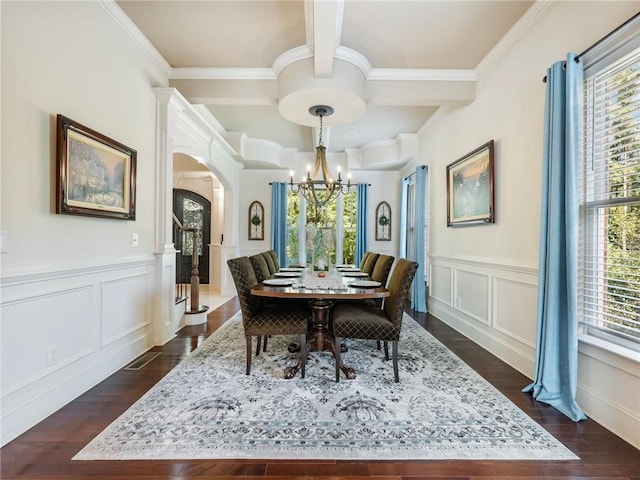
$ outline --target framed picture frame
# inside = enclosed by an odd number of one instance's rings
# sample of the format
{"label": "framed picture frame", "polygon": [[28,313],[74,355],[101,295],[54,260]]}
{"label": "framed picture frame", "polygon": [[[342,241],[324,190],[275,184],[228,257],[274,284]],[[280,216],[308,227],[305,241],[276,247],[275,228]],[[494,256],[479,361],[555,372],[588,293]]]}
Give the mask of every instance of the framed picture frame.
{"label": "framed picture frame", "polygon": [[377,241],[391,241],[391,209],[389,204],[385,201],[379,203],[376,208],[375,215],[376,224],[375,237]]}
{"label": "framed picture frame", "polygon": [[57,118],[57,133],[56,160],[57,168],[56,191],[56,214],[80,215],[127,220],[135,220],[136,169],[137,151],[64,116],[59,114]]}
{"label": "framed picture frame", "polygon": [[494,140],[489,141],[446,167],[447,183],[447,226],[459,226],[495,223],[494,194]]}
{"label": "framed picture frame", "polygon": [[248,212],[248,240],[264,240],[264,208],[260,201],[255,200],[250,204]]}

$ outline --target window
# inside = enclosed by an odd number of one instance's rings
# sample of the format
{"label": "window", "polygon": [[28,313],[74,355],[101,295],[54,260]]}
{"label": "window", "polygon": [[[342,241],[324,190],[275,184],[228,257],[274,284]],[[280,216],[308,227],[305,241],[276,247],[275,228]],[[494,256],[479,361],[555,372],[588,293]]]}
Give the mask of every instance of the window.
{"label": "window", "polygon": [[316,243],[328,236],[330,237],[329,241],[323,241],[322,244],[330,243],[329,256],[332,264],[347,263],[353,263],[355,259],[355,246],[357,215],[357,192],[351,191],[340,195],[333,200],[324,208],[317,208],[297,193],[289,191],[287,199],[287,227],[288,231],[287,250],[287,262],[292,263],[308,263],[313,262],[311,248],[307,248],[307,242]]}
{"label": "window", "polygon": [[585,70],[584,152],[583,156],[580,222],[580,250],[581,265],[579,291],[579,315],[582,333],[600,338],[634,350],[640,350],[640,48],[595,71]]}
{"label": "window", "polygon": [[421,266],[424,274],[425,282],[427,282],[428,276],[428,226],[429,224],[427,199],[425,198],[423,202],[416,202],[416,192],[415,175],[412,175],[409,179],[407,187],[407,202],[406,209],[407,213],[406,228],[406,246],[407,258],[412,259],[416,241],[416,208],[420,207],[424,209],[424,261]]}

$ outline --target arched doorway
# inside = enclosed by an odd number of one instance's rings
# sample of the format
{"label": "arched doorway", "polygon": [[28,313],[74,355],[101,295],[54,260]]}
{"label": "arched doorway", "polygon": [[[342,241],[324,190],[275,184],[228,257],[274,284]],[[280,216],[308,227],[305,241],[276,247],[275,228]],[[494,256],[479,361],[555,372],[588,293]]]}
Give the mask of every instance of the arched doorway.
{"label": "arched doorway", "polygon": [[[211,208],[211,202],[203,196],[188,190],[173,188],[173,212],[184,227],[197,227],[199,231],[196,248],[198,253],[199,273],[199,284],[209,284],[209,256]],[[176,256],[176,282],[181,283],[189,283],[191,274],[192,254],[194,247],[193,236],[191,232],[181,232],[174,229],[174,244],[177,251]]]}

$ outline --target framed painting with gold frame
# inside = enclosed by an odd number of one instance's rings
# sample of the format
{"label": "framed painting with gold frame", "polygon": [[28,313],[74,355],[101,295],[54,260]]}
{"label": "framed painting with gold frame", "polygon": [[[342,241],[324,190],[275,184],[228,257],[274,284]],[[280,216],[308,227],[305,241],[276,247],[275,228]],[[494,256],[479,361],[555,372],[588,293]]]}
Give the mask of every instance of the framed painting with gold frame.
{"label": "framed painting with gold frame", "polygon": [[495,223],[494,196],[494,140],[489,141],[446,167],[447,183],[447,226],[476,225],[478,224]]}

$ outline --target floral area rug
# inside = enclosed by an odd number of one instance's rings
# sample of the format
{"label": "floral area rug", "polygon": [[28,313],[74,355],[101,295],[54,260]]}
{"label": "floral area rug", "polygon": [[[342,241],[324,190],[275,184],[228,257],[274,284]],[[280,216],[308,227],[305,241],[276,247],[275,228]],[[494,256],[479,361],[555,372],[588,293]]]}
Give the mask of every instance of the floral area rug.
{"label": "floral area rug", "polygon": [[271,337],[267,351],[253,358],[251,375],[245,376],[245,341],[240,314],[236,314],[139,400],[75,456],[74,460],[155,459],[217,459],[230,458],[281,459],[416,460],[437,459],[574,460],[576,456],[408,316],[404,317],[399,357],[400,383],[394,384],[392,362],[387,362],[374,341],[346,340],[349,351],[343,354],[343,361],[357,372],[357,379],[335,382],[335,364],[330,352],[310,352],[305,378],[283,379],[283,368],[296,362],[296,355],[287,352],[287,345],[295,338]]}

